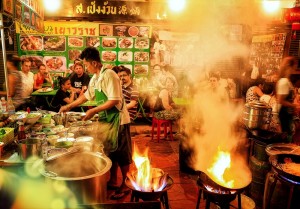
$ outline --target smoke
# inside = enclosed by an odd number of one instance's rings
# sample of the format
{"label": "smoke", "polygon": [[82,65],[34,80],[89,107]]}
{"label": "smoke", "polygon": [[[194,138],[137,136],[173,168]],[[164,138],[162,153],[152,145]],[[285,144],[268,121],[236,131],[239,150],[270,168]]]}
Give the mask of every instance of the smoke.
{"label": "smoke", "polygon": [[245,132],[241,129],[237,128],[240,116],[243,110],[243,106],[235,105],[229,102],[220,100],[219,94],[215,94],[202,87],[201,90],[194,95],[193,102],[188,108],[186,113],[183,117],[182,120],[185,125],[184,129],[186,134],[186,138],[183,142],[183,147],[192,151],[192,156],[189,163],[192,168],[207,173],[207,169],[211,167],[214,162],[216,154],[220,151],[225,151],[231,153],[231,169],[226,173],[224,173],[224,177],[238,178],[234,180],[240,180],[243,182],[236,181],[235,186],[244,184],[243,178],[247,183],[251,178],[251,174],[247,164],[246,156],[247,150],[247,143],[245,139]]}

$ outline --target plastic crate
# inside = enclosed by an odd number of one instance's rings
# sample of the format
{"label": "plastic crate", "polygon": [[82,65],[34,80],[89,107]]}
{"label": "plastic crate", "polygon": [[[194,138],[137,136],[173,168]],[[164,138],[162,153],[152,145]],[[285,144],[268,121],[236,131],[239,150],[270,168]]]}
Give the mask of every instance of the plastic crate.
{"label": "plastic crate", "polygon": [[6,132],[5,134],[0,136],[0,142],[4,142],[2,143],[7,144],[10,142],[14,140],[14,128],[9,128],[3,127],[5,128],[0,128],[0,131],[4,129]]}

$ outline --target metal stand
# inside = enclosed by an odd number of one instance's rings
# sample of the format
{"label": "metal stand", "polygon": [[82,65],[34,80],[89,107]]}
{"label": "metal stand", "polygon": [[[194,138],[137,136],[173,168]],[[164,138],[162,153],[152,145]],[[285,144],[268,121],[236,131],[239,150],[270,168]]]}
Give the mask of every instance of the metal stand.
{"label": "metal stand", "polygon": [[[165,191],[161,194],[160,199],[161,203],[163,204],[165,209],[169,209],[169,203],[167,191]],[[132,189],[131,200],[129,201],[134,202],[138,202],[140,198],[138,192],[133,190]]]}

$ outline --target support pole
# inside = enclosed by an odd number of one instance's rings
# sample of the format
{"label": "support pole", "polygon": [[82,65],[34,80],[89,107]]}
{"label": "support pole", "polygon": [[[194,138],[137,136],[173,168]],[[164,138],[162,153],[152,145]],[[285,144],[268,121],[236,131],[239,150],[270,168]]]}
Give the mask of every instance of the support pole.
{"label": "support pole", "polygon": [[3,19],[3,15],[4,14],[0,13],[0,25],[1,43],[3,56],[4,68],[5,82],[6,92],[7,98],[8,96],[9,91],[8,82],[7,67],[6,50],[5,41],[4,26]]}

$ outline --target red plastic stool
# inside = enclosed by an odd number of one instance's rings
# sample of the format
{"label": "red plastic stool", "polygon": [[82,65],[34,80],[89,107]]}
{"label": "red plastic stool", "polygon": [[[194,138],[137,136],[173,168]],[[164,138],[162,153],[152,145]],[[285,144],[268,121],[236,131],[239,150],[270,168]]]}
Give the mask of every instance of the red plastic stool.
{"label": "red plastic stool", "polygon": [[169,127],[170,131],[169,129],[170,134],[170,138],[173,142],[172,126],[172,122],[173,121],[169,120],[158,119],[154,117],[152,119],[152,138],[151,138],[153,141],[154,133],[155,125],[157,128],[157,140],[159,143],[160,137],[160,128],[163,127],[164,129],[164,136],[166,139],[167,135],[167,128]]}

